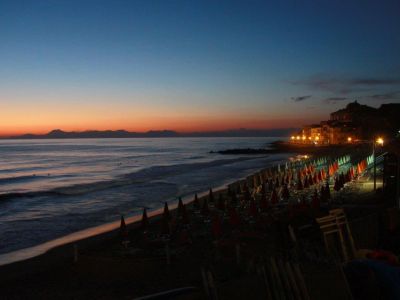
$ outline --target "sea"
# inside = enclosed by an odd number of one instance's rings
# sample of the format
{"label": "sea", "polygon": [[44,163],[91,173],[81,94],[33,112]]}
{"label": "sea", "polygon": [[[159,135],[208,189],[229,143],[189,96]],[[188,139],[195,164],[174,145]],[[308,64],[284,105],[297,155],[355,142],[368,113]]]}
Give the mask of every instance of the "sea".
{"label": "sea", "polygon": [[199,193],[227,184],[247,176],[262,168],[280,163],[288,158],[289,154],[247,155],[224,155],[210,152],[235,148],[268,148],[270,143],[282,138],[268,137],[246,138],[237,137],[231,138],[217,138],[140,138],[122,139],[0,140],[0,254],[30,247],[91,227],[118,220],[121,215],[130,216],[140,214],[144,208],[152,210],[162,207],[165,202],[175,203],[179,197],[187,198]]}

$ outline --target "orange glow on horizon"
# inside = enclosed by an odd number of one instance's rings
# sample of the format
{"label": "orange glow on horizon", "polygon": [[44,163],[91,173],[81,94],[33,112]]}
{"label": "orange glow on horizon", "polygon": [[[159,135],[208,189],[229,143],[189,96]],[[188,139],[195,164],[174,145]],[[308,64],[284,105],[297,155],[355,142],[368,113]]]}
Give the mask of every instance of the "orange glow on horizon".
{"label": "orange glow on horizon", "polygon": [[39,102],[35,104],[17,105],[5,105],[0,113],[0,136],[5,137],[29,133],[34,134],[44,134],[55,129],[60,129],[66,131],[109,130],[125,130],[133,132],[146,132],[152,130],[172,130],[183,133],[190,132],[201,132],[220,131],[243,128],[251,129],[298,128],[304,124],[310,122],[310,116],[299,119],[294,116],[277,113],[267,115],[265,112],[246,111],[244,108],[241,112],[227,107],[217,107],[213,110],[199,107],[188,108],[180,106],[158,107],[154,105],[142,106],[124,106],[117,103],[100,103],[96,107],[87,104],[61,103]]}
{"label": "orange glow on horizon", "polygon": [[298,122],[291,120],[259,120],[237,119],[233,118],[229,119],[215,118],[188,118],[174,119],[165,117],[163,118],[143,120],[131,121],[106,120],[103,122],[77,122],[73,125],[68,122],[59,122],[53,119],[49,123],[45,122],[26,124],[22,123],[0,127],[0,137],[6,137],[30,133],[33,134],[45,134],[55,129],[60,129],[64,131],[74,131],[79,132],[91,130],[125,130],[133,132],[146,132],[152,130],[172,130],[183,133],[194,132],[203,132],[220,131],[244,128],[247,129],[267,129],[286,128],[299,126]]}

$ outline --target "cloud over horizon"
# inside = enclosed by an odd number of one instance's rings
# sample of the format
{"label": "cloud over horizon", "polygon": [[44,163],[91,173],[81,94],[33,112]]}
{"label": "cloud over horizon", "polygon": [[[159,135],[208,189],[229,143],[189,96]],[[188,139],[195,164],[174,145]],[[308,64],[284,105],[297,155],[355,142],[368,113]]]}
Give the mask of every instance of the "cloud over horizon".
{"label": "cloud over horizon", "polygon": [[291,97],[291,101],[292,100],[295,102],[300,102],[311,98],[313,96],[311,95],[304,95],[306,96]]}
{"label": "cloud over horizon", "polygon": [[400,78],[390,78],[358,77],[350,78],[334,76],[320,75],[315,75],[303,80],[292,81],[291,83],[295,85],[302,85],[308,87],[309,89],[316,90],[331,92],[331,93],[344,95],[349,94],[353,92],[369,90],[369,89],[374,88],[385,86],[400,86]]}

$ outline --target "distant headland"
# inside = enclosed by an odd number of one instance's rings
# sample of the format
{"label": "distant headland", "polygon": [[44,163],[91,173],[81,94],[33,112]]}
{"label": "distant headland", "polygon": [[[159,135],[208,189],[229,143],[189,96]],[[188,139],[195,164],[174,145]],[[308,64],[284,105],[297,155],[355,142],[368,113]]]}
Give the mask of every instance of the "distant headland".
{"label": "distant headland", "polygon": [[294,128],[285,128],[281,129],[267,129],[263,130],[253,129],[235,129],[222,131],[202,132],[194,132],[184,133],[171,130],[153,130],[145,132],[132,132],[124,130],[103,130],[105,131],[90,130],[77,132],[73,131],[69,132],[58,129],[53,130],[45,134],[30,134],[30,133],[21,135],[2,137],[2,139],[67,139],[90,138],[162,138],[185,137],[282,137],[287,135],[295,130]]}

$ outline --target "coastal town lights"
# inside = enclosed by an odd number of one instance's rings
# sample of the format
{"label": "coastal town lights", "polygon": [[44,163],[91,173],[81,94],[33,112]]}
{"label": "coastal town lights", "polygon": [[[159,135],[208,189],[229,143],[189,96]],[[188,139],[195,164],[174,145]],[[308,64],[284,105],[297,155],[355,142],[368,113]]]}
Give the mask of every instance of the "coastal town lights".
{"label": "coastal town lights", "polygon": [[383,145],[384,143],[384,142],[383,138],[379,137],[378,139],[377,137],[376,143],[380,145]]}
{"label": "coastal town lights", "polygon": [[352,142],[352,137],[348,137],[347,140],[349,143]]}

